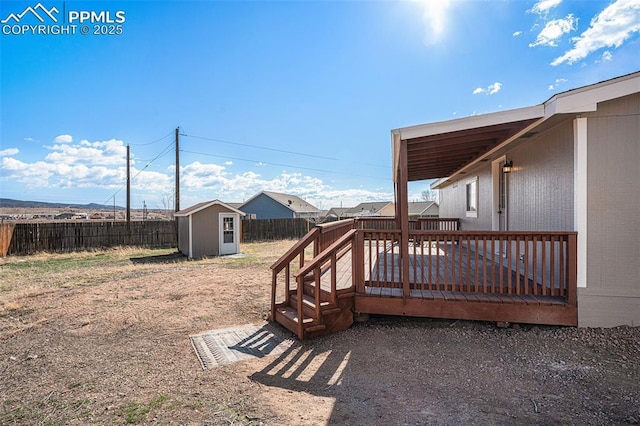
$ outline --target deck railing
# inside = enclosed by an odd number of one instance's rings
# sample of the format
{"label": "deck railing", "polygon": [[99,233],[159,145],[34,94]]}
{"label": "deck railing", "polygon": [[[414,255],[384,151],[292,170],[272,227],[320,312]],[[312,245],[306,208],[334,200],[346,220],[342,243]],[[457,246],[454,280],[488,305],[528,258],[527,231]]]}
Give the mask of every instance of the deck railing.
{"label": "deck railing", "polygon": [[317,226],[321,231],[317,240],[318,244],[316,248],[316,253],[319,253],[323,251],[332,244],[349,231],[355,227],[354,219],[346,219],[325,224],[321,224]]}
{"label": "deck railing", "polygon": [[438,230],[443,231],[456,231],[460,230],[460,218],[417,218],[417,226],[413,229],[417,230],[428,231]]}
{"label": "deck railing", "polygon": [[364,260],[360,273],[364,278],[358,284],[358,292],[365,293],[365,285],[370,287],[401,288],[405,297],[409,297],[412,290],[434,290],[456,292],[499,294],[511,294],[527,296],[557,296],[565,298],[569,304],[575,305],[577,286],[576,272],[577,234],[573,232],[477,232],[411,231],[407,250],[409,270],[403,268],[400,246],[401,236],[399,231],[363,230],[361,254]]}

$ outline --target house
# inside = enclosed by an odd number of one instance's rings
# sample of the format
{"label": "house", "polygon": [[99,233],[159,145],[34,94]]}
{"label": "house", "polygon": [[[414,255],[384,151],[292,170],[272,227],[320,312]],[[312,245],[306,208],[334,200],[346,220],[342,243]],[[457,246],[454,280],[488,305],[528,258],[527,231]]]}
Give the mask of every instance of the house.
{"label": "house", "polygon": [[439,217],[439,205],[434,201],[427,201],[423,202],[408,202],[408,212],[410,220],[421,218],[435,218]]}
{"label": "house", "polygon": [[[640,72],[634,73],[556,94],[540,105],[391,130],[395,194],[395,217],[382,227],[379,218],[361,218],[317,226],[272,266],[272,318],[303,338],[344,329],[353,323],[353,314],[380,314],[442,318],[591,327],[636,326],[640,325],[640,192],[637,185],[640,160]],[[456,228],[419,229],[409,223],[408,182],[431,180],[440,197],[438,221],[457,221]],[[291,268],[295,268],[296,289],[289,286]],[[313,250],[313,257],[303,255],[306,250]]]}
{"label": "house", "polygon": [[245,216],[243,212],[218,200],[214,200],[200,203],[174,213],[177,222],[178,232],[178,250],[190,258],[198,258],[206,256],[213,256],[235,254],[240,252],[240,217]]}
{"label": "house", "polygon": [[372,217],[376,217],[380,216],[385,217],[393,217],[395,213],[394,203],[385,201],[383,202],[369,202],[361,203],[354,207],[346,211],[345,217],[362,217],[367,216]]}
{"label": "house", "polygon": [[[640,207],[640,194],[637,183],[640,158],[640,72],[631,74],[554,95],[544,103],[536,106],[393,130],[395,161],[404,163],[406,177],[396,180],[403,186],[406,180],[440,178],[431,187],[441,192],[440,216],[460,218],[462,230],[577,232],[577,322],[579,326],[640,325],[640,238],[640,222],[637,218]],[[470,152],[473,156],[471,162],[465,159]]]}
{"label": "house", "polygon": [[320,211],[312,205],[299,197],[292,195],[267,191],[262,191],[251,198],[240,206],[240,210],[247,214],[250,218],[259,219],[296,218],[309,218],[314,219],[319,217]]}
{"label": "house", "polygon": [[351,209],[349,208],[338,207],[334,207],[330,209],[323,215],[322,216],[322,221],[325,222],[335,221],[340,220],[346,217],[346,212]]}

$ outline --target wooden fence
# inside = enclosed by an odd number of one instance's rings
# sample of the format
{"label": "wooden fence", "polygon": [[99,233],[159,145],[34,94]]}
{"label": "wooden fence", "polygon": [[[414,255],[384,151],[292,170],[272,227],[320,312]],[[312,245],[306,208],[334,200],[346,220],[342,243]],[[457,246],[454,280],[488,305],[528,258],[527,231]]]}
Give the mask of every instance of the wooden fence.
{"label": "wooden fence", "polygon": [[311,229],[316,226],[313,222],[304,218],[287,218],[283,219],[244,219],[241,226],[242,232],[241,242],[250,242],[267,241],[287,239],[300,239]]}
{"label": "wooden fence", "polygon": [[[159,221],[131,222],[129,228],[126,222],[100,221],[67,221],[63,222],[37,222],[3,223],[0,228],[0,256],[11,255],[26,255],[38,252],[68,252],[97,249],[118,246],[138,246],[154,248],[168,248],[177,247],[176,228],[175,221]],[[243,220],[241,242],[251,242],[290,239],[299,239],[316,225],[307,219],[292,219],[271,219]]]}
{"label": "wooden fence", "polygon": [[125,222],[100,221],[100,222],[78,221],[80,222],[57,222],[15,223],[6,254],[11,255],[25,255],[40,252],[69,252],[96,249],[119,246],[139,246],[155,248],[167,248],[176,247],[176,226],[174,221],[157,221],[131,222],[129,225]]}

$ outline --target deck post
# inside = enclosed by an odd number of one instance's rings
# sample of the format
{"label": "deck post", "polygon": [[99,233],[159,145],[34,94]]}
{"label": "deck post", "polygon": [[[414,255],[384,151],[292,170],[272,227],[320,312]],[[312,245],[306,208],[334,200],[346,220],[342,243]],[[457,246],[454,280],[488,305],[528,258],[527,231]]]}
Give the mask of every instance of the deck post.
{"label": "deck post", "polygon": [[275,321],[275,305],[277,286],[277,273],[274,271],[272,271],[272,284],[270,314],[270,319],[271,321]]}
{"label": "deck post", "polygon": [[410,297],[409,278],[409,226],[408,203],[408,180],[407,157],[407,144],[406,140],[401,140],[399,135],[394,134],[394,142],[398,143],[399,153],[396,174],[396,219],[400,224],[400,232],[401,230],[399,253],[401,261],[400,270],[402,282],[403,294],[405,301]]}
{"label": "deck post", "polygon": [[355,237],[352,244],[352,283],[357,293],[364,293],[364,234],[362,230],[356,230]]}
{"label": "deck post", "polygon": [[568,270],[567,277],[567,303],[572,306],[577,306],[577,272],[578,268],[577,261],[577,249],[578,245],[577,240],[577,233],[572,233],[568,235],[567,242],[567,266]]}

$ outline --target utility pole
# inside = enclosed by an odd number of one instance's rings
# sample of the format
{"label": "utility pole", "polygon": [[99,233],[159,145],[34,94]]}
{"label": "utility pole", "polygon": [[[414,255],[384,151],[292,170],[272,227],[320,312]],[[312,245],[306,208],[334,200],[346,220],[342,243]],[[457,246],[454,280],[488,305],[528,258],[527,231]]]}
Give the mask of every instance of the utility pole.
{"label": "utility pole", "polygon": [[175,163],[175,210],[176,212],[180,210],[180,190],[179,175],[180,171],[179,154],[179,126],[175,130],[175,158],[176,156]]}
{"label": "utility pole", "polygon": [[126,215],[127,227],[131,226],[130,225],[131,217],[130,213],[131,208],[130,189],[130,147],[128,144],[126,148],[127,157],[127,161],[126,163],[127,167],[126,174],[127,178],[126,189]]}

